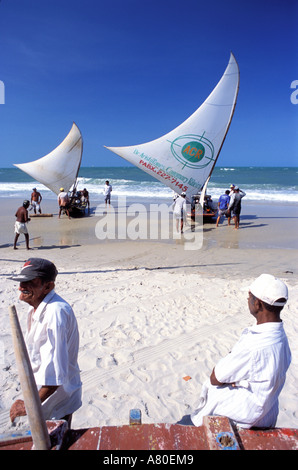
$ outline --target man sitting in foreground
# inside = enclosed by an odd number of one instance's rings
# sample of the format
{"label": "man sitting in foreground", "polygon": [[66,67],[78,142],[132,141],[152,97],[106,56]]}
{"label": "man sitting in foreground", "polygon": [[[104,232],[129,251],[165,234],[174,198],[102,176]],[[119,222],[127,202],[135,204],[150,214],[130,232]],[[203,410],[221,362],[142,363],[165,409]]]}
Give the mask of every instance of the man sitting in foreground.
{"label": "man sitting in foreground", "polygon": [[[81,384],[79,368],[77,362],[79,343],[79,336],[76,318],[70,305],[54,292],[55,280],[58,273],[55,265],[46,259],[36,258],[30,258],[25,263],[20,274],[9,278],[19,282],[20,300],[28,303],[31,307],[28,312],[27,329],[25,340],[30,360],[42,405],[42,409],[45,419],[66,419],[70,426],[71,416],[81,405]],[[26,412],[23,400],[18,400],[11,407],[10,416],[12,423],[17,416],[25,416]]]}
{"label": "man sitting in foreground", "polygon": [[252,284],[249,289],[248,305],[250,312],[256,319],[256,324],[244,330],[239,340],[229,354],[220,360],[213,370],[209,380],[203,386],[198,409],[191,415],[184,416],[178,424],[201,426],[204,416],[211,415],[225,416],[231,419],[234,423],[243,428],[260,427],[274,427],[276,423],[278,414],[278,397],[285,383],[286,373],[291,361],[291,354],[281,318],[280,313],[288,299],[288,290],[286,285],[280,280],[268,274],[262,274]]}

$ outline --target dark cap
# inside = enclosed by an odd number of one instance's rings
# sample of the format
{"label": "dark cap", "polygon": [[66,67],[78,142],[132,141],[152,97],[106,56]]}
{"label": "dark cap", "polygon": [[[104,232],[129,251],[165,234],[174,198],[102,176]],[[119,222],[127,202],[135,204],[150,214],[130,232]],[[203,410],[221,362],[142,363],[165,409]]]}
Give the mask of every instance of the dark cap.
{"label": "dark cap", "polygon": [[14,280],[20,282],[26,282],[32,280],[36,278],[42,278],[46,279],[50,281],[55,281],[58,272],[55,265],[51,262],[45,259],[39,258],[29,258],[25,263],[21,270],[20,274],[11,277],[8,279]]}

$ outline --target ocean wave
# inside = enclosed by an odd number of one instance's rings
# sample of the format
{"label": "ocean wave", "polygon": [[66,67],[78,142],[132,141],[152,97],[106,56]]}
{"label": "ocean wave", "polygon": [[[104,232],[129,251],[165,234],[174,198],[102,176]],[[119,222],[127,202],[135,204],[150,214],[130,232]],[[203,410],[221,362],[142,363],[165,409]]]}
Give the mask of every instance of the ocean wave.
{"label": "ocean wave", "polygon": [[[119,179],[112,182],[113,190],[112,197],[127,197],[136,199],[157,199],[172,198],[173,194],[172,190],[158,182],[138,181]],[[298,190],[296,186],[281,189],[266,185],[262,186],[244,185],[240,187],[246,192],[245,200],[250,201],[284,202],[293,203],[298,203]],[[22,199],[30,199],[33,187],[36,187],[45,199],[56,199],[57,197],[54,193],[39,183],[35,182],[25,183],[0,183],[0,198],[10,197]],[[91,182],[92,178],[79,178],[78,189],[87,188],[90,194],[90,198],[97,201],[102,199],[104,186],[98,178],[96,181]],[[207,191],[215,201],[224,193],[227,187],[220,185],[215,185],[211,183],[208,187]]]}

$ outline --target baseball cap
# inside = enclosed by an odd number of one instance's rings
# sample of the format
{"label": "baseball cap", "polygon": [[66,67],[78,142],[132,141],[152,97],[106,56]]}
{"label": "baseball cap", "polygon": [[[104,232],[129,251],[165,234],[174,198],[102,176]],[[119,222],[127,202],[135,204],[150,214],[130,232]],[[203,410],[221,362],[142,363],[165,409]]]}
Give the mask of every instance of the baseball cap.
{"label": "baseball cap", "polygon": [[[288,299],[288,289],[285,283],[279,279],[269,274],[261,274],[249,287],[249,291],[256,297],[266,303],[272,306],[284,306]],[[285,300],[279,300],[283,298]]]}
{"label": "baseball cap", "polygon": [[26,261],[21,270],[20,274],[11,277],[8,279],[14,280],[20,282],[26,282],[32,280],[36,278],[45,278],[51,281],[55,280],[58,273],[55,265],[50,261],[45,259],[39,258],[31,258]]}

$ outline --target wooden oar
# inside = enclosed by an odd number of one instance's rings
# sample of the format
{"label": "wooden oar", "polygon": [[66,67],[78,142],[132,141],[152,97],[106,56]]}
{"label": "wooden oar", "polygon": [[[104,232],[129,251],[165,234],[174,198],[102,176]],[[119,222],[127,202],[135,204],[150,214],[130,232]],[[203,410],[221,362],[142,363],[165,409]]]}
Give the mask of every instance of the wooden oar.
{"label": "wooden oar", "polygon": [[39,396],[31,365],[29,357],[18,318],[15,306],[13,305],[9,307],[10,319],[15,355],[25,406],[29,422],[34,446],[34,449],[39,450],[49,450],[51,446],[50,439],[45,421],[42,412],[41,402]]}

